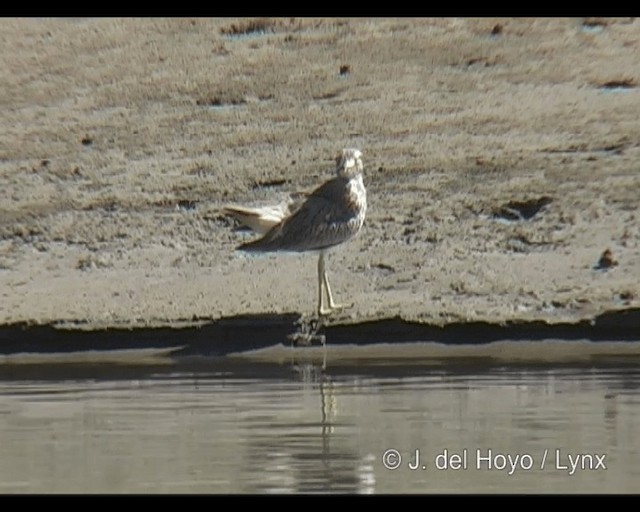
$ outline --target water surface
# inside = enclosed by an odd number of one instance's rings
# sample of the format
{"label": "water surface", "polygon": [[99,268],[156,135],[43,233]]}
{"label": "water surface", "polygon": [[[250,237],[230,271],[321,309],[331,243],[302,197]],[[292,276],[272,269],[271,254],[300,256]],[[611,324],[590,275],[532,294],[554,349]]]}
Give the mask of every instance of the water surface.
{"label": "water surface", "polygon": [[226,357],[180,362],[170,361],[139,364],[43,363],[0,364],[0,492],[257,493],[338,492],[362,493],[501,492],[636,492],[640,476],[640,369],[635,358],[615,360],[595,359],[573,363],[511,363],[492,360],[460,358],[434,364],[434,360],[328,362],[324,370],[321,363],[287,360],[275,362]]}

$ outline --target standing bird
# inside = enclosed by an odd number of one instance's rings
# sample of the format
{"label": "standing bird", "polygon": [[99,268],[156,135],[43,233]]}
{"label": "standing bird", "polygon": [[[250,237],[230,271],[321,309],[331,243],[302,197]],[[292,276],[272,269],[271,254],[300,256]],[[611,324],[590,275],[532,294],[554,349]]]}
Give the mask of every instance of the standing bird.
{"label": "standing bird", "polygon": [[[258,233],[265,235],[257,240],[240,245],[237,249],[250,252],[264,252],[287,251],[296,252],[319,251],[318,268],[318,316],[324,316],[334,311],[353,306],[334,303],[325,266],[325,258],[327,250],[348,240],[358,233],[364,222],[366,210],[366,190],[364,186],[362,174],[363,170],[362,155],[360,149],[342,149],[336,159],[336,177],[324,183],[309,194],[299,195],[275,207],[249,208],[234,206],[228,206],[223,209],[224,213],[232,216]],[[324,292],[326,292],[328,304],[326,306]]]}

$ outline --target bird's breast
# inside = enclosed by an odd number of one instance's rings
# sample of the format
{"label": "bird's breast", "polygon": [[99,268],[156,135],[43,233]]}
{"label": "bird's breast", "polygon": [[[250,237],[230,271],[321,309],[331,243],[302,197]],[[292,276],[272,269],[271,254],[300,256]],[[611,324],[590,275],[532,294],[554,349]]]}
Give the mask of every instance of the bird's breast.
{"label": "bird's breast", "polygon": [[345,199],[344,203],[348,211],[355,217],[362,217],[363,221],[366,210],[366,190],[362,180],[362,176],[357,177],[352,179],[348,183],[345,192]]}

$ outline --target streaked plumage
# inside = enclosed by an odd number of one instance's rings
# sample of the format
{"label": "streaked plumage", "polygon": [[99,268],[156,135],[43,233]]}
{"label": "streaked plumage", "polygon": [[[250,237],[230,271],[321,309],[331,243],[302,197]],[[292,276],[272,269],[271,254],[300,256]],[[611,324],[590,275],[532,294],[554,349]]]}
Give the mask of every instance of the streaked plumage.
{"label": "streaked plumage", "polygon": [[[260,239],[240,245],[239,250],[254,252],[292,251],[299,252],[316,250],[320,251],[318,266],[319,295],[318,310],[319,315],[325,315],[336,309],[346,307],[334,303],[325,268],[325,251],[346,241],[358,233],[364,222],[366,211],[366,192],[362,177],[363,166],[361,158],[362,154],[359,149],[343,149],[337,157],[336,177],[326,182],[311,193],[273,207],[251,208],[235,206],[226,206],[223,211],[233,216],[259,234],[265,234]],[[326,291],[329,304],[328,308],[324,306],[323,287]]]}

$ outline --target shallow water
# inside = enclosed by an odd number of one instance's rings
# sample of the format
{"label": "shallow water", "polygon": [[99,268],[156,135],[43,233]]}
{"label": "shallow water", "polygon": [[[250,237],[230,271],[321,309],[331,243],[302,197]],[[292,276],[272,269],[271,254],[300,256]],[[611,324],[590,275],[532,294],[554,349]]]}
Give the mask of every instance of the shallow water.
{"label": "shallow water", "polygon": [[326,368],[306,362],[258,362],[240,358],[204,358],[192,362],[156,364],[0,364],[0,492],[264,493],[283,492],[427,493],[432,492],[636,492],[640,474],[640,369],[635,358],[616,362],[514,364],[476,359],[458,359],[447,364],[407,360],[390,364],[379,361],[340,364],[329,362]]}

